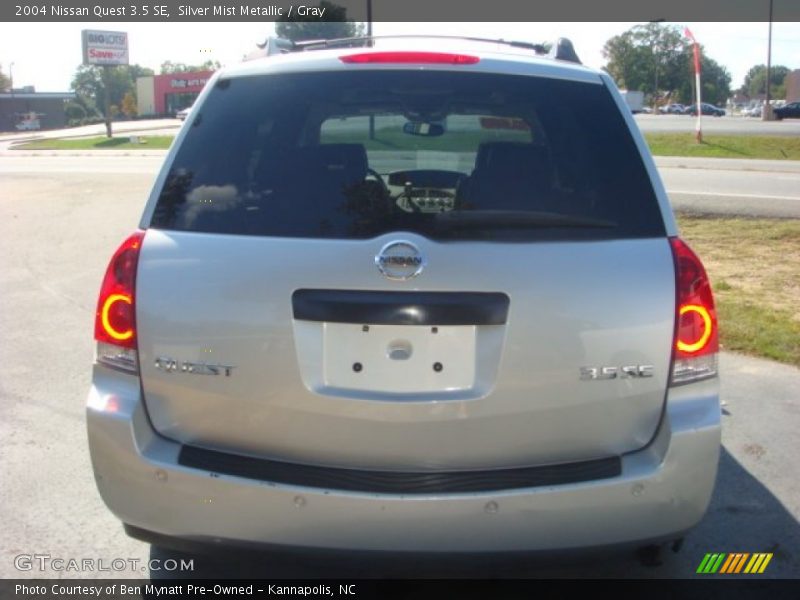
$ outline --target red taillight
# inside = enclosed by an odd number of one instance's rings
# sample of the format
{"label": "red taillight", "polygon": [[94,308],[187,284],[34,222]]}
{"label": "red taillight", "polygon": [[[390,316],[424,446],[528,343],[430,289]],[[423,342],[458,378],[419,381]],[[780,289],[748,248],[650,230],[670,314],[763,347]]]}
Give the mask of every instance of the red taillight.
{"label": "red taillight", "polygon": [[678,334],[676,340],[676,349],[682,356],[695,356],[701,353],[713,352],[717,350],[711,344],[711,339],[715,329],[714,322],[709,309],[702,305],[692,304],[684,304],[680,306],[678,317]]}
{"label": "red taillight", "polygon": [[362,64],[373,63],[401,63],[406,64],[410,63],[423,64],[449,64],[460,65],[475,64],[479,62],[479,57],[470,55],[435,52],[409,51],[390,51],[388,52],[370,52],[351,54],[339,57],[342,62]]}
{"label": "red taillight", "polygon": [[719,349],[717,317],[710,282],[701,261],[685,242],[677,238],[671,238],[670,242],[674,259],[676,275],[676,320],[673,355],[673,383],[687,382],[716,375],[716,355]]}
{"label": "red taillight", "polygon": [[102,284],[97,307],[95,323],[95,341],[133,350],[137,348],[135,313],[135,283],[139,252],[145,232],[137,231],[122,243],[111,259]]}

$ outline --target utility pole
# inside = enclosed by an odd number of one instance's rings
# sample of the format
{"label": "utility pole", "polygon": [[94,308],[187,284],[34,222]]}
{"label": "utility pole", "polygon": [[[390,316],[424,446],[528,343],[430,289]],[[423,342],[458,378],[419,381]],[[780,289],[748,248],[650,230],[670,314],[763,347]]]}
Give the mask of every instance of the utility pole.
{"label": "utility pole", "polygon": [[[367,25],[368,47],[373,45],[372,37],[373,33],[372,24],[372,0],[367,0]],[[375,140],[375,120],[374,115],[369,115],[369,140]]]}
{"label": "utility pole", "polygon": [[770,92],[771,76],[771,54],[772,32],[773,8],[773,0],[769,0],[769,18],[768,41],[768,49],[766,75],[766,83],[765,104],[762,113],[762,120],[767,121],[772,120],[773,116],[770,102],[771,96]]}
{"label": "utility pole", "polygon": [[110,79],[109,75],[111,66],[107,65],[102,65],[102,79],[104,88],[105,104],[104,110],[105,114],[105,118],[106,134],[108,138],[112,137],[111,109],[110,92]]}
{"label": "utility pole", "polygon": [[652,102],[653,104],[653,114],[658,114],[658,90],[659,68],[659,45],[661,30],[659,24],[663,22],[666,19],[660,18],[655,20],[649,21],[649,25],[655,25],[655,27],[650,28],[650,33],[653,35],[651,47],[653,55],[654,65],[654,86]]}
{"label": "utility pole", "polygon": [[658,114],[658,84],[659,72],[658,68],[659,64],[658,55],[658,46],[656,41],[654,56],[655,82],[654,88],[653,103],[653,114]]}

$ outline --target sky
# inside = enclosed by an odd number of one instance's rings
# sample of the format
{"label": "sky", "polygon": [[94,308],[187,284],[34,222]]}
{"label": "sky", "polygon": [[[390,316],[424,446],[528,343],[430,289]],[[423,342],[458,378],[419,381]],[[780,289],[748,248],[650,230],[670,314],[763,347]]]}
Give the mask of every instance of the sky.
{"label": "sky", "polygon": [[[67,91],[75,71],[81,62],[81,29],[98,29],[129,32],[130,62],[152,68],[157,74],[163,61],[199,64],[209,59],[218,61],[224,65],[237,62],[275,30],[271,22],[225,23],[95,23],[0,23],[0,68],[7,76],[12,71],[15,88],[33,84],[37,91]],[[601,51],[606,40],[630,28],[636,23],[373,23],[374,35],[413,34],[463,35],[533,42],[550,41],[557,37],[571,38],[581,61],[592,67],[599,68],[606,64]],[[679,23],[688,27],[709,56],[727,68],[732,76],[732,89],[740,87],[747,72],[753,65],[767,63],[768,23]],[[800,70],[800,23],[773,23],[772,64]]]}

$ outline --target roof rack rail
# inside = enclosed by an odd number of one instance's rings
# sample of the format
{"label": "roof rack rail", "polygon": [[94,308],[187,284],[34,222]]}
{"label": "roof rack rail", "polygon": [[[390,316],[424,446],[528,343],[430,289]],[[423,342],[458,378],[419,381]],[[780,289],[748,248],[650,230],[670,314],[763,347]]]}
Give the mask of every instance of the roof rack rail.
{"label": "roof rack rail", "polygon": [[462,40],[474,42],[500,44],[512,47],[531,50],[536,54],[559,60],[582,64],[575,51],[571,41],[566,38],[560,38],[548,49],[548,45],[520,41],[462,36],[424,35],[404,34],[406,35],[364,36],[345,38],[299,41],[295,42],[284,38],[270,37],[262,44],[257,44],[259,50],[246,56],[245,61],[270,55],[334,48],[343,48],[366,47],[372,46],[375,40],[425,38],[448,40]]}

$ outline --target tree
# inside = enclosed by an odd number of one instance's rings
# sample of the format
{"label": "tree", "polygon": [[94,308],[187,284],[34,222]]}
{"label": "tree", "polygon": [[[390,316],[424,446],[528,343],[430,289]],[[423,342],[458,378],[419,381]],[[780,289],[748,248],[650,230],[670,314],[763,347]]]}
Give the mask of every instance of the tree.
{"label": "tree", "polygon": [[136,98],[132,92],[127,92],[124,96],[122,100],[121,107],[123,114],[130,118],[136,116],[138,112]]}
{"label": "tree", "polygon": [[648,50],[635,45],[631,31],[612,38],[606,42],[602,51],[604,58],[608,59],[608,63],[604,68],[613,78],[619,87],[623,89],[641,91],[649,77],[649,73],[646,66],[648,62],[647,58]]}
{"label": "tree", "polygon": [[86,111],[84,107],[80,104],[76,102],[70,101],[65,104],[65,115],[69,121],[80,121],[86,117]]}
{"label": "tree", "polygon": [[731,96],[731,75],[727,69],[709,57],[701,55],[701,64],[702,73],[701,77],[702,95],[703,100],[716,105],[724,105]]}
{"label": "tree", "polygon": [[0,65],[0,92],[10,91],[11,85],[11,81],[9,77],[5,75],[2,71],[2,65]]}
{"label": "tree", "polygon": [[[604,46],[603,53],[608,62],[604,68],[621,88],[646,92],[657,98],[668,97],[671,102],[690,103],[694,96],[694,69],[692,45],[683,35],[680,26],[649,23],[645,25],[637,25],[622,34],[609,39]],[[705,54],[701,45],[702,99],[711,103],[724,103],[730,95],[730,75],[727,70]]]}
{"label": "tree", "polygon": [[644,25],[637,25],[620,35],[609,39],[604,46],[603,55],[608,61],[605,69],[615,80],[619,86],[627,89],[647,92],[657,98],[661,96],[662,90],[673,90],[684,76],[683,68],[686,43],[678,26],[649,23]]}
{"label": "tree", "polygon": [[187,65],[183,63],[174,63],[170,61],[166,61],[161,64],[160,69],[160,74],[168,74],[201,71],[215,71],[221,68],[221,64],[217,61],[208,60],[200,65]]}
{"label": "tree", "polygon": [[135,94],[136,78],[153,75],[153,70],[139,65],[123,65],[109,68],[108,79],[109,83],[107,91],[103,83],[102,71],[103,67],[82,65],[78,68],[71,84],[71,89],[76,92],[78,103],[87,108],[87,113],[92,114],[102,113],[106,100],[106,93],[108,92],[111,105],[123,106],[123,99],[127,93]]}
{"label": "tree", "polygon": [[[723,104],[727,101],[731,94],[730,84],[731,80],[730,74],[726,68],[703,54],[701,48],[701,71],[702,101],[717,105]],[[696,102],[693,56],[690,49],[686,54],[685,68],[686,76],[673,91],[674,101],[687,104]]]}
{"label": "tree", "polygon": [[324,16],[320,18],[312,16],[306,16],[300,17],[295,14],[291,17],[281,17],[276,23],[275,28],[276,34],[280,37],[295,41],[326,39],[335,39],[355,37],[364,35],[365,27],[363,23],[357,23],[346,20],[346,9],[330,2],[322,0],[318,6],[325,9]]}
{"label": "tree", "polygon": [[[765,96],[766,92],[766,66],[762,64],[754,66],[750,69],[745,77],[743,86],[739,91],[750,98]],[[786,75],[790,73],[790,69],[784,66],[771,66],[770,77],[770,97],[773,99],[785,99],[785,87],[784,82]]]}

